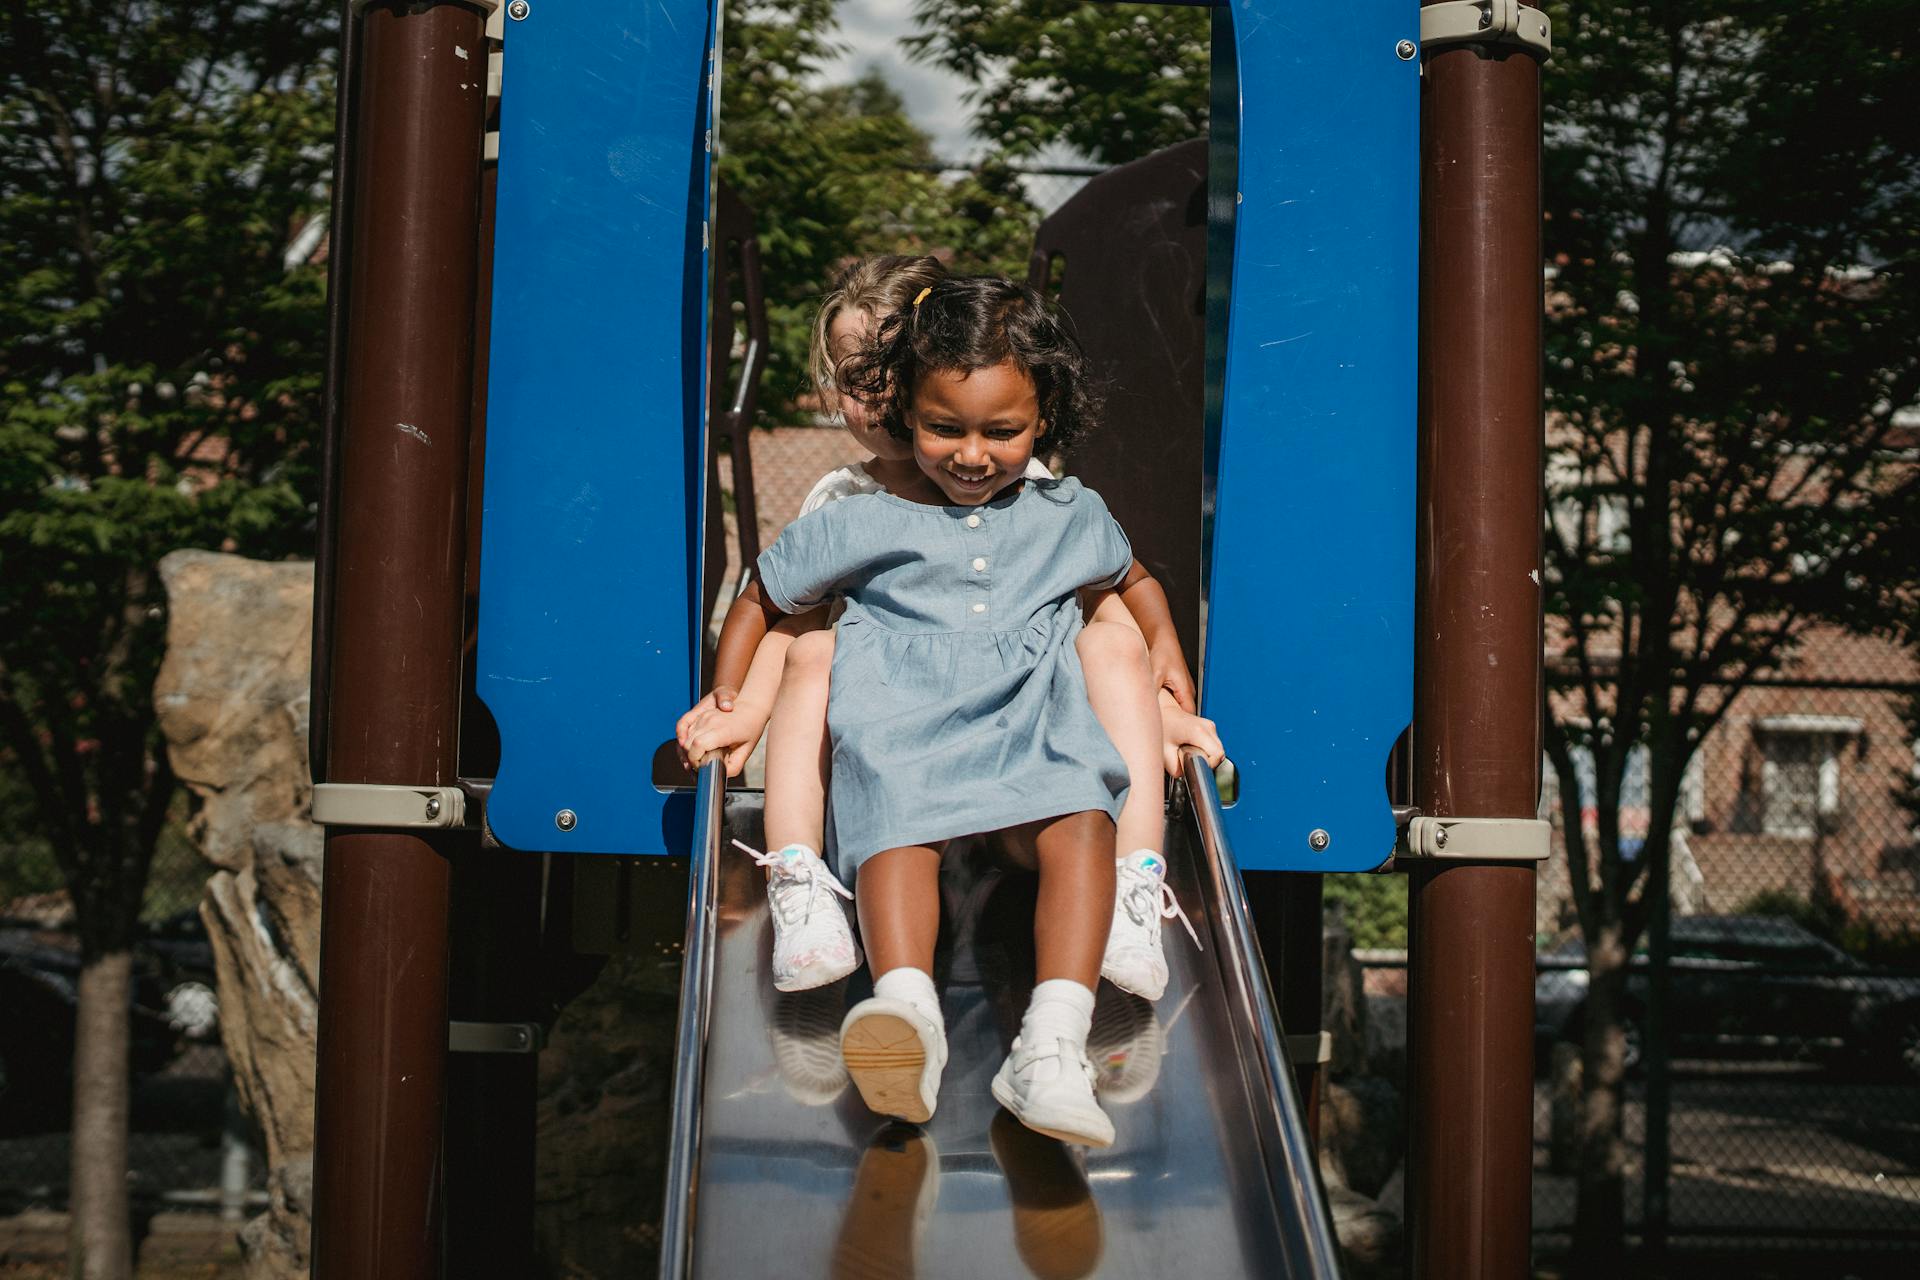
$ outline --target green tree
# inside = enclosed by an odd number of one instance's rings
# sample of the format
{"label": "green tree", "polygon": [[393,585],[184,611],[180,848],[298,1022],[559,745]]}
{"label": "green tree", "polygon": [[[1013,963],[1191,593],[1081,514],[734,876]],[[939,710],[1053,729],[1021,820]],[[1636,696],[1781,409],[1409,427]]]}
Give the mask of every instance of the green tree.
{"label": "green tree", "polygon": [[819,85],[820,68],[836,51],[831,0],[743,3],[733,0],[725,16],[718,172],[756,213],[769,313],[770,351],[767,379],[774,414],[791,412],[793,400],[809,391],[805,353],[815,310],[837,267],[853,257],[885,252],[938,253],[957,270],[1023,271],[1035,215],[1012,174],[1003,168],[949,182],[936,171],[931,142],[907,117],[902,101],[877,73],[870,72],[848,85]]}
{"label": "green tree", "polygon": [[[1551,717],[1545,744],[1558,780],[1572,891],[1591,967],[1584,1032],[1578,1213],[1572,1256],[1585,1275],[1620,1275],[1624,1207],[1621,1093],[1627,960],[1665,898],[1676,803],[1690,756],[1751,680],[1790,664],[1801,641],[1819,626],[1892,633],[1915,600],[1920,480],[1898,445],[1894,411],[1920,397],[1920,368],[1912,338],[1920,312],[1920,130],[1901,103],[1919,96],[1911,5],[1898,0],[1682,4],[1599,0],[1554,12],[1558,49],[1545,74],[1548,285],[1547,352],[1550,517],[1545,528]],[[1643,846],[1622,831],[1621,802],[1636,747],[1644,748],[1650,816]],[[1596,830],[1582,827],[1582,801],[1597,812]]]}
{"label": "green tree", "polygon": [[974,86],[966,94],[974,128],[1006,160],[1031,159],[1049,147],[1062,144],[1103,164],[1118,165],[1207,134],[1210,24],[1206,9],[1146,4],[1091,5],[1072,0],[916,0],[916,34],[904,42],[914,57],[957,74]]}
{"label": "green tree", "polygon": [[0,732],[5,764],[32,794],[37,822],[73,899],[84,962],[76,1047],[71,1201],[74,1275],[112,1277],[131,1273],[125,1168],[130,950],[152,853],[176,789],[155,729],[151,689],[164,644],[158,558],[182,545],[279,555],[307,542],[313,435],[324,359],[323,271],[287,253],[302,224],[324,211],[330,156],[334,9],[326,0],[211,5],[172,0],[106,6],[81,0],[22,0],[0,12],[0,567]]}

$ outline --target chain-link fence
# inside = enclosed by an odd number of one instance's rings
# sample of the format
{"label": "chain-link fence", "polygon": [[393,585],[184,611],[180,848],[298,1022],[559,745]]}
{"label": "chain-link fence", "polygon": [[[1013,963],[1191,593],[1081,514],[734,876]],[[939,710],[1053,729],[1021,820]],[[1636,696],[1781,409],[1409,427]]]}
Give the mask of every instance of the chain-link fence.
{"label": "chain-link fence", "polygon": [[[1629,965],[1624,1020],[1628,1229],[1633,1235],[1759,1247],[1920,1247],[1920,843],[1911,801],[1920,751],[1909,715],[1920,674],[1913,655],[1891,642],[1815,631],[1786,672],[1735,692],[1723,716],[1701,740],[1680,783],[1670,855],[1668,962],[1657,974],[1644,935]],[[1541,1082],[1536,1092],[1535,1230],[1549,1235],[1569,1233],[1575,1214],[1580,1040],[1584,1025],[1588,975],[1568,874],[1561,785],[1550,768],[1542,813],[1556,823],[1555,857],[1542,868],[1538,903],[1541,956],[1535,996]],[[1628,755],[1616,811],[1623,870],[1631,873],[1651,826],[1649,758],[1639,750]],[[1599,824],[1592,760],[1573,750],[1579,813],[1590,846]],[[1652,987],[1665,978],[1664,1034],[1648,1025]]]}
{"label": "chain-link fence", "polygon": [[[155,850],[136,948],[131,1020],[132,1087],[128,1177],[136,1202],[148,1209],[207,1209],[238,1217],[265,1204],[265,1169],[252,1128],[238,1108],[220,1037],[213,956],[197,911],[209,870],[178,820],[166,828]],[[64,893],[48,889],[0,904],[9,1015],[0,1062],[0,1212],[65,1207],[70,1169],[72,1001],[79,951]]]}

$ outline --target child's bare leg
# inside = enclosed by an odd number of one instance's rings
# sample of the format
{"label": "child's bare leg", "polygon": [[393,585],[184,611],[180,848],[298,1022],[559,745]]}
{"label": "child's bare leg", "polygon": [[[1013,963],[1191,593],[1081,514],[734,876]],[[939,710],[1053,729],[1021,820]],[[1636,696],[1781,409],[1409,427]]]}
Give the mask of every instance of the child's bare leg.
{"label": "child's bare leg", "polygon": [[[1117,823],[1116,852],[1122,856],[1141,849],[1161,850],[1164,830],[1161,716],[1144,640],[1137,628],[1101,619],[1098,611],[1095,620],[1084,627],[1076,641],[1091,706],[1128,767],[1130,789]],[[1124,615],[1125,609],[1111,594],[1112,607]]]}
{"label": "child's bare leg", "polygon": [[885,851],[863,862],[859,871],[857,905],[875,982],[873,997],[852,1007],[842,1025],[841,1042],[844,1063],[868,1107],[875,1112],[922,1124],[932,1116],[947,1054],[944,1025],[931,975],[939,922],[939,851],[928,847],[904,847]]}
{"label": "child's bare leg", "polygon": [[[771,967],[776,987],[783,991],[809,990],[839,980],[857,968],[861,958],[839,898],[847,893],[820,857],[822,817],[821,750],[833,633],[805,629],[824,621],[824,612],[786,620],[763,640],[747,679],[748,687],[760,678],[761,660],[771,650],[783,659],[778,681],[768,733],[766,846],[772,852],[756,855],[765,867],[773,931]],[[811,823],[804,815],[811,795]]]}
{"label": "child's bare leg", "polygon": [[765,834],[770,849],[799,843],[819,852],[823,846],[827,749],[826,716],[835,639],[832,630],[820,630],[798,636],[787,649],[784,668],[767,733],[765,813]]}
{"label": "child's bare leg", "polygon": [[1027,1127],[1061,1140],[1101,1147],[1111,1144],[1115,1130],[1093,1097],[1094,1068],[1085,1054],[1094,1004],[1093,984],[1098,980],[1116,886],[1112,824],[1102,812],[1083,812],[1047,821],[1012,834],[1016,845],[1029,842],[1040,877],[1035,913],[1036,983],[1014,1047],[992,1082],[992,1095]]}
{"label": "child's bare leg", "polygon": [[893,969],[907,967],[931,974],[939,921],[939,853],[932,848],[917,846],[888,850],[864,862],[859,870],[857,908],[872,973],[879,979]]}
{"label": "child's bare leg", "polygon": [[1102,812],[1089,811],[1047,821],[1034,832],[1033,843],[1039,878],[1035,917],[1036,982],[1065,978],[1090,989],[1097,983],[1111,917],[1115,888],[1113,825]]}
{"label": "child's bare leg", "polygon": [[1109,939],[1101,973],[1121,989],[1154,1001],[1164,993],[1168,977],[1161,934],[1164,888],[1163,758],[1165,745],[1159,695],[1143,637],[1117,595],[1103,592],[1079,640],[1090,703],[1129,767],[1130,790],[1118,820],[1116,854],[1122,859]]}

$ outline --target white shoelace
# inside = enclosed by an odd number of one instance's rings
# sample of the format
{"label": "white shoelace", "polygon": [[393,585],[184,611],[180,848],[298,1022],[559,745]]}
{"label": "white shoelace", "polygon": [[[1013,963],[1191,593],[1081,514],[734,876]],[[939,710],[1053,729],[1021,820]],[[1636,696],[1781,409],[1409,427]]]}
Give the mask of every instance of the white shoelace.
{"label": "white shoelace", "polygon": [[781,873],[778,878],[787,882],[775,891],[774,898],[785,922],[792,923],[792,890],[804,883],[807,889],[805,906],[799,917],[801,924],[809,920],[822,885],[850,902],[854,896],[816,859],[801,859],[796,866],[780,853],[757,850],[735,838],[731,843],[751,856],[756,863],[764,867],[778,869]]}
{"label": "white shoelace", "polygon": [[1177,919],[1182,923],[1196,947],[1205,951],[1194,927],[1164,878],[1137,871],[1128,873],[1137,881],[1125,897],[1129,916],[1144,926],[1149,919]]}

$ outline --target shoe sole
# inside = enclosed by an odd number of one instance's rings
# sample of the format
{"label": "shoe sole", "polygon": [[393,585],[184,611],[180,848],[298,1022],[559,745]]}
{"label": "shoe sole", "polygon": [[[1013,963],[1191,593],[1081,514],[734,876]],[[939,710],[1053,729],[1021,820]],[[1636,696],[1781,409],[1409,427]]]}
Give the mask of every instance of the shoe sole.
{"label": "shoe sole", "polygon": [[792,993],[816,989],[836,982],[858,970],[861,962],[857,952],[853,963],[842,969],[815,967],[808,968],[783,980],[776,977],[773,984],[776,990],[785,993]]}
{"label": "shoe sole", "polygon": [[1100,975],[1118,989],[1131,995],[1137,996],[1151,1002],[1157,1002],[1164,996],[1167,983],[1164,979],[1156,986],[1145,984],[1131,984],[1122,980],[1112,971],[1103,967]]}
{"label": "shoe sole", "polygon": [[996,1076],[991,1082],[990,1090],[994,1099],[1028,1129],[1061,1142],[1097,1149],[1105,1149],[1113,1146],[1112,1136],[1086,1134],[1039,1123],[1023,1114],[1018,1104],[1017,1095]]}
{"label": "shoe sole", "polygon": [[933,1115],[933,1104],[925,1095],[927,1051],[916,1028],[900,1016],[873,1012],[846,1026],[841,1037],[842,1058],[869,1111],[923,1124]]}

